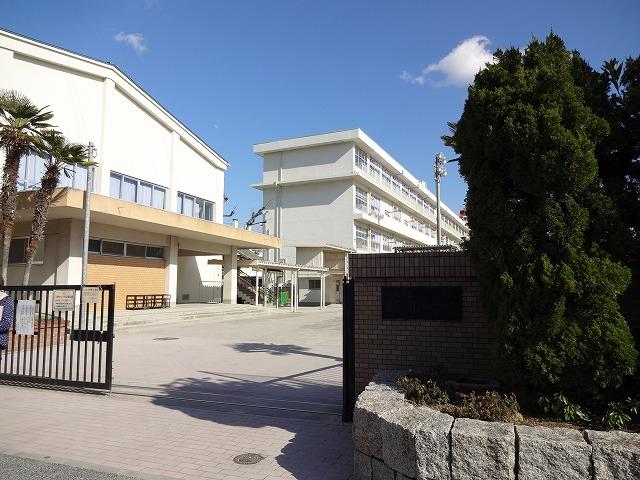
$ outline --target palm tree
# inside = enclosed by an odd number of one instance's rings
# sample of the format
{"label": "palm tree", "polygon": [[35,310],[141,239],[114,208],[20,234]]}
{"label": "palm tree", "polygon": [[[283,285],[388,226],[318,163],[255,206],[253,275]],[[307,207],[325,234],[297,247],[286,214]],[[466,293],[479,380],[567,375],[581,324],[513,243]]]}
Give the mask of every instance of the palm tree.
{"label": "palm tree", "polygon": [[6,280],[8,267],[9,253],[15,220],[17,189],[17,183],[20,161],[23,156],[32,152],[38,153],[36,143],[40,137],[43,130],[52,127],[47,123],[53,116],[53,112],[45,111],[47,107],[39,109],[25,96],[14,90],[0,90],[0,148],[4,149],[5,159],[2,174],[2,183],[0,191],[0,208],[2,212],[2,223],[0,230],[3,239],[1,273],[2,277]]}
{"label": "palm tree", "polygon": [[26,250],[25,270],[23,280],[23,285],[28,285],[32,266],[38,246],[42,239],[53,194],[59,183],[61,173],[68,175],[67,167],[75,165],[92,166],[96,164],[88,160],[87,147],[81,144],[69,142],[60,132],[53,130],[47,130],[42,133],[42,139],[36,142],[36,147],[47,154],[45,158],[45,169],[41,181],[41,185],[36,195],[29,245]]}

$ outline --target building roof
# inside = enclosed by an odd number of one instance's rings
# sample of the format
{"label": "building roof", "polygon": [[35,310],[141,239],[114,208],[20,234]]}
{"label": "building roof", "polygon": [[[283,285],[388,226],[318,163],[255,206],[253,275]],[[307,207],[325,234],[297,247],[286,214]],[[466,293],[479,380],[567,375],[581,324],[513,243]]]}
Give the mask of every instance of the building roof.
{"label": "building roof", "polygon": [[[23,56],[46,60],[48,63],[57,64],[73,70],[87,72],[88,67],[95,76],[95,67],[105,69],[99,76],[103,78],[109,78],[120,86],[128,87],[151,106],[156,107],[147,110],[157,121],[169,128],[173,127],[172,122],[178,126],[178,132],[184,140],[189,142],[195,149],[207,154],[205,158],[219,168],[225,169],[230,165],[222,156],[179,120],[167,109],[117,66],[111,63],[40,41],[8,30],[0,29],[0,43],[4,38],[14,45],[1,43],[0,46],[18,52]],[[44,58],[37,49],[43,49],[52,53],[57,54],[57,58]],[[23,47],[19,47],[20,43]],[[80,65],[84,64],[84,68]]]}

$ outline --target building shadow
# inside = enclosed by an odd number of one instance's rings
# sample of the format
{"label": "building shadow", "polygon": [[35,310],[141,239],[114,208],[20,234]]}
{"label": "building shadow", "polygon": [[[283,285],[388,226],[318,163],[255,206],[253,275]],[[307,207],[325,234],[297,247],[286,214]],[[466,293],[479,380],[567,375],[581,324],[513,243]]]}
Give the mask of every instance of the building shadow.
{"label": "building shadow", "polygon": [[[341,423],[339,404],[312,400],[338,397],[341,391],[341,385],[300,380],[313,370],[283,377],[263,380],[213,372],[201,372],[212,376],[208,378],[182,378],[164,386],[152,400],[154,404],[178,411],[204,422],[254,429],[273,428],[275,439],[283,437],[281,430],[291,433],[290,439],[279,450],[269,434],[247,435],[246,444],[239,447],[226,461],[233,466],[233,456],[245,453],[258,453],[266,458],[260,463],[273,463],[290,473],[293,478],[309,480],[350,480],[353,469],[353,450],[351,438],[351,425]],[[315,370],[341,369],[339,364]],[[256,467],[242,466],[247,469],[247,476]]]}

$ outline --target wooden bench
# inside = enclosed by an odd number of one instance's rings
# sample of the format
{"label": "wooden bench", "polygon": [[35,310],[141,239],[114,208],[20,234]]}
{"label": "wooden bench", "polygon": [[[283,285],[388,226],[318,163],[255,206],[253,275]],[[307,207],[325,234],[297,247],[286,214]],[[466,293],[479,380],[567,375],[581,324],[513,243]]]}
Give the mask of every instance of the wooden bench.
{"label": "wooden bench", "polygon": [[129,310],[152,309],[166,308],[170,307],[170,303],[171,295],[167,294],[155,294],[151,295],[147,294],[148,295],[126,295],[126,309]]}

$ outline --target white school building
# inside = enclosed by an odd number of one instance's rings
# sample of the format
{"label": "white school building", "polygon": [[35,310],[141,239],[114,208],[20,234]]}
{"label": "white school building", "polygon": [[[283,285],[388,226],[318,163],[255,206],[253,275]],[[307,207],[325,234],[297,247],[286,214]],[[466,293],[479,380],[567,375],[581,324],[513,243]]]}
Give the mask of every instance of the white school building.
{"label": "white school building", "polygon": [[[71,141],[86,144],[93,142],[97,151],[94,187],[91,202],[91,232],[88,280],[91,284],[116,283],[116,308],[124,308],[126,294],[171,294],[171,302],[205,302],[211,300],[213,290],[224,281],[224,302],[236,303],[237,248],[277,249],[280,245],[278,238],[223,225],[224,174],[229,165],[221,156],[114,65],[8,32],[0,30],[0,88],[17,90],[42,107],[47,106],[55,113],[53,123]],[[87,179],[86,168],[76,168],[70,178],[63,177],[50,211],[44,242],[40,247],[31,275],[31,284],[79,284],[81,280],[83,197]],[[42,171],[42,158],[28,157],[23,160],[20,173],[20,195],[7,284],[21,283],[32,212],[33,199]]]}
{"label": "white school building", "polygon": [[[341,302],[341,279],[345,274],[346,258],[349,252],[368,253],[393,252],[395,246],[436,245],[436,198],[423,181],[419,180],[360,129],[341,131],[256,144],[253,151],[263,158],[263,180],[252,186],[263,192],[263,202],[266,207],[265,233],[278,237],[282,243],[282,250],[272,252],[274,259],[293,263],[329,267],[329,274],[326,278],[325,302]],[[459,215],[441,203],[442,245],[456,245],[469,234],[467,224]],[[300,281],[300,302],[316,304],[320,301],[321,280],[311,273]]]}

